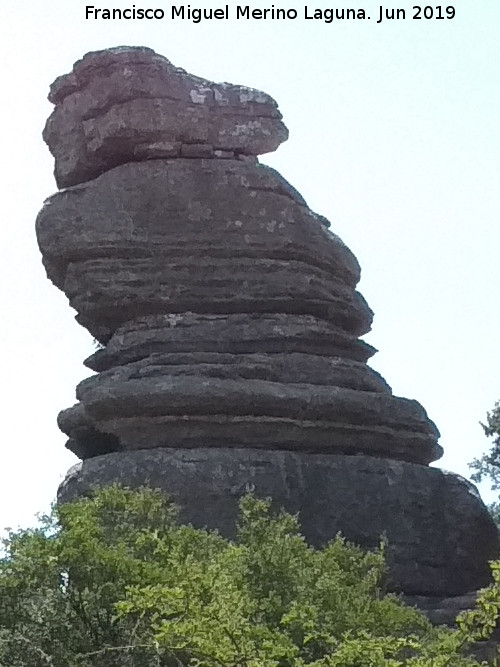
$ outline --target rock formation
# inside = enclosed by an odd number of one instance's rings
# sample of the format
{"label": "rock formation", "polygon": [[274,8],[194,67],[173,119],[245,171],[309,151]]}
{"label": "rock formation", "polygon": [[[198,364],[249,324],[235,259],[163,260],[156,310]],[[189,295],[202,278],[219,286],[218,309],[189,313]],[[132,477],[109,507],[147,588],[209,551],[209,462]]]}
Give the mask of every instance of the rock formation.
{"label": "rock formation", "polygon": [[115,480],[129,485],[154,484],[173,494],[183,508],[183,519],[231,533],[238,497],[250,488],[301,514],[306,536],[314,543],[324,543],[339,531],[364,546],[376,546],[382,533],[388,534],[392,586],[409,594],[451,596],[472,590],[488,581],[487,560],[497,555],[497,531],[472,486],[457,477],[426,466],[441,456],[437,429],[417,402],[394,396],[385,381],[365,363],[375,350],[358,338],[370,330],[372,312],[356,289],[361,270],[353,254],[281,175],[258,162],[257,156],[276,149],[288,134],[274,100],[260,91],[228,84],[215,84],[186,73],[149,49],[123,47],[88,54],[52,85],[49,99],[56,105],[43,135],[55,159],[55,175],[60,191],[46,201],[35,226],[48,277],[65,292],[81,323],[103,346],[84,363],[96,373],[77,386],[77,404],[59,414],[59,426],[68,436],[68,448],[84,461],[71,472],[59,491],[62,500]]}

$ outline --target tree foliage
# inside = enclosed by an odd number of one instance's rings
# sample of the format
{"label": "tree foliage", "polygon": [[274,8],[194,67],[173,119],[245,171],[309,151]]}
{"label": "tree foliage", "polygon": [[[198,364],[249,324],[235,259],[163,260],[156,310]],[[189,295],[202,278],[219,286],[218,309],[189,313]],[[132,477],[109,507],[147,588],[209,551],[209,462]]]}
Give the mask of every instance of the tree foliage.
{"label": "tree foliage", "polygon": [[[489,478],[492,483],[492,490],[500,490],[500,402],[497,402],[492,411],[487,413],[487,419],[486,424],[481,424],[487,437],[493,438],[493,443],[490,451],[479,458],[474,459],[470,465],[471,469],[475,471],[471,477],[475,482],[480,482],[485,478]],[[498,515],[500,507],[497,506],[495,510]]]}
{"label": "tree foliage", "polygon": [[57,507],[34,529],[12,532],[4,543],[4,554],[0,562],[0,667],[303,667],[402,667],[469,667],[480,664],[462,655],[469,639],[485,635],[491,624],[491,600],[472,617],[465,616],[458,631],[433,628],[419,611],[405,606],[396,596],[385,595],[382,586],[385,567],[383,549],[368,554],[338,537],[323,549],[310,548],[301,535],[297,518],[285,513],[271,514],[270,503],[249,496],[242,499],[237,540],[228,541],[216,533],[177,524],[175,507],[159,492],[145,489],[135,492],[112,486],[90,498]]}

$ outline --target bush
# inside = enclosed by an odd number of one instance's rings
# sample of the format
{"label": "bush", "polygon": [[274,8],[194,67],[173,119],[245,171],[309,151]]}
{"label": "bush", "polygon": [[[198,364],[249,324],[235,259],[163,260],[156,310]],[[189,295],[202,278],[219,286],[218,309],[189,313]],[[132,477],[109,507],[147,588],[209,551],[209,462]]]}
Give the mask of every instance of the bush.
{"label": "bush", "polygon": [[486,628],[483,617],[468,618],[460,631],[433,628],[419,611],[405,606],[396,596],[385,595],[382,586],[385,567],[383,549],[366,553],[338,537],[323,549],[310,548],[301,535],[297,518],[283,512],[273,517],[269,502],[248,496],[242,499],[238,538],[232,543],[216,533],[177,524],[175,507],[159,492],[143,488],[136,492],[111,486],[86,499],[58,507],[34,529],[12,532],[4,543],[5,555],[0,561],[0,667],[161,667],[274,667],[326,666],[331,667],[370,667],[407,665],[413,667],[466,667],[480,664],[460,654],[469,637],[476,638],[479,626]]}

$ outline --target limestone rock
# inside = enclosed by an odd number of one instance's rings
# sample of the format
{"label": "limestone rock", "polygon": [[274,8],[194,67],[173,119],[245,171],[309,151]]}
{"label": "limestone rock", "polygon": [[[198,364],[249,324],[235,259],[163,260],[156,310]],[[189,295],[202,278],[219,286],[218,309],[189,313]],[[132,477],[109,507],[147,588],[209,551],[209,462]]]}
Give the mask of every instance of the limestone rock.
{"label": "limestone rock", "polygon": [[[355,257],[339,238],[327,230],[324,218],[313,213],[298,192],[271,168],[234,159],[234,147],[219,145],[225,159],[207,159],[204,150],[212,121],[233,112],[252,115],[257,107],[276,119],[276,107],[267,96],[226,85],[223,92],[175,68],[149,50],[120,50],[87,55],[68,76],[55,83],[50,96],[57,106],[45,136],[61,144],[61,156],[75,157],[64,136],[77,137],[72,115],[79,113],[85,128],[95,128],[96,156],[110,140],[110,159],[103,162],[101,175],[65,190],[48,199],[37,220],[37,235],[48,276],[66,293],[80,323],[107,347],[87,362],[99,375],[80,384],[77,394],[80,404],[60,414],[59,425],[69,437],[68,447],[84,458],[112,451],[159,447],[246,446],[373,454],[426,463],[441,456],[437,430],[418,403],[393,397],[387,385],[363,364],[373,351],[357,337],[369,331],[373,314],[356,288],[361,273]],[[215,109],[213,118],[196,116],[189,160],[180,153],[134,155],[143,161],[123,163],[124,133],[136,138],[136,128],[158,104],[161,89],[169,89],[165,105],[174,97],[182,112],[165,109],[159,116],[178,133],[184,112],[193,120],[194,89],[205,96],[201,110]]]}
{"label": "limestone rock", "polygon": [[442,597],[461,595],[488,582],[487,560],[497,554],[498,536],[490,517],[471,486],[459,478],[424,466],[442,455],[437,429],[418,402],[393,396],[389,386],[366,362],[376,351],[359,337],[370,330],[373,314],[357,289],[361,271],[355,256],[329,228],[329,221],[310,210],[301,195],[277,172],[258,163],[257,155],[275,149],[288,135],[275,101],[264,93],[232,84],[215,84],[184,72],[149,49],[122,47],[88,54],[52,86],[49,99],[56,105],[43,134],[55,159],[56,180],[61,190],[46,201],[35,226],[47,276],[66,294],[78,320],[103,346],[84,362],[96,374],[77,385],[77,404],[59,413],[58,425],[68,436],[67,447],[84,461],[60,487],[61,502],[88,492],[92,486],[117,481],[134,487],[149,483],[173,494],[182,507],[182,519],[232,534],[238,498],[252,488],[292,511],[300,511],[305,535],[315,544],[323,544],[340,531],[363,547],[376,547],[382,534],[388,536],[391,586],[410,595]]}
{"label": "limestone rock", "polygon": [[[355,288],[359,277],[359,264],[339,238],[331,234],[290,185],[270,168],[230,160],[220,161],[173,159],[124,164],[85,184],[68,188],[49,199],[37,219],[37,235],[49,276],[67,295],[80,323],[107,346],[89,364],[101,374],[81,385],[77,394],[83,405],[63,413],[58,423],[70,438],[68,446],[83,457],[120,449],[173,446],[245,446],[367,453],[426,463],[441,456],[437,430],[418,403],[392,397],[386,384],[383,397],[373,385],[373,372],[363,365],[372,350],[356,338],[369,329],[373,314]],[[158,354],[186,353],[191,355],[178,365],[158,361]],[[283,361],[284,353],[303,352],[302,367]],[[265,354],[259,375],[244,354]],[[344,369],[343,375],[331,372],[328,380],[317,380],[328,369]],[[225,352],[236,356],[230,360],[203,356]],[[274,371],[263,376],[263,364]],[[140,367],[140,379],[135,378],[137,363]]]}
{"label": "limestone rock", "polygon": [[139,160],[180,156],[200,158],[204,157],[223,158],[245,155],[254,156],[274,150],[289,136],[275,102],[268,94],[250,88],[223,83],[217,84],[189,74],[173,65],[165,58],[146,48],[119,47],[90,53],[76,63],[72,72],[60,78],[52,85],[49,98],[56,106],[45,127],[44,138],[55,158],[55,175],[59,187],[65,187],[89,180],[117,165]]}
{"label": "limestone rock", "polygon": [[267,167],[234,161],[220,161],[173,159],[131,163],[111,170],[91,182],[65,190],[48,199],[38,217],[36,225],[38,240],[48,275],[58,287],[66,292],[84,325],[94,333],[95,320],[109,328],[108,337],[118,325],[141,315],[160,312],[275,312],[310,313],[332,320],[358,336],[370,329],[372,314],[362,297],[353,290],[361,275],[357,261],[340,239],[327,230],[292,187],[275,171]]}
{"label": "limestone rock", "polygon": [[[369,329],[373,314],[355,288],[359,277],[359,264],[339,238],[331,234],[290,185],[270,168],[231,160],[219,161],[172,159],[122,165],[85,184],[69,188],[49,198],[37,220],[38,239],[49,276],[67,294],[81,324],[108,346],[89,364],[101,374],[81,385],[77,394],[83,406],[61,414],[60,425],[70,438],[68,446],[84,458],[115,449],[173,446],[245,446],[367,453],[426,463],[441,456],[437,430],[418,403],[393,398],[385,384],[385,397],[379,396],[369,380],[374,374],[362,365],[372,350],[356,338]],[[244,354],[266,354],[265,363],[274,372],[256,377]],[[158,361],[157,353],[190,353],[190,357],[175,367]],[[305,353],[301,371],[292,363],[284,373],[283,353]],[[344,362],[344,375],[330,374],[330,380],[320,382],[321,368],[339,368]],[[205,353],[238,355],[232,360],[206,360]],[[140,380],[135,379],[136,367],[131,362],[140,362]],[[328,355],[321,364],[316,354]],[[354,379],[363,373],[362,385]]]}
{"label": "limestone rock", "polygon": [[299,514],[305,535],[311,544],[324,545],[340,531],[350,540],[367,548],[377,548],[382,534],[387,536],[391,589],[409,594],[439,597],[461,595],[489,583],[488,559],[497,557],[498,539],[496,527],[486,511],[474,487],[462,478],[433,468],[375,457],[324,455],[245,449],[214,448],[186,450],[159,449],[111,454],[90,459],[72,468],[59,490],[59,499],[63,501],[88,493],[92,486],[120,482],[133,488],[144,484],[167,491],[181,507],[181,519],[198,527],[216,528],[226,536],[233,536],[239,498],[249,490],[261,497],[271,496],[276,504]]}
{"label": "limestone rock", "polygon": [[[265,354],[257,355],[196,352],[157,354],[111,368],[83,381],[77,388],[77,397],[82,404],[60,415],[59,426],[79,446],[72,448],[82,455],[87,447],[93,456],[96,452],[94,432],[110,434],[121,450],[161,447],[242,446],[347,453],[367,453],[422,463],[427,463],[441,455],[441,449],[436,443],[438,432],[418,402],[394,397],[381,378],[362,363],[335,358],[323,360],[310,354]],[[103,442],[104,452],[109,451],[107,442]]]}
{"label": "limestone rock", "polygon": [[[353,363],[349,368],[349,383],[355,383],[354,374],[374,377],[373,370],[364,364],[376,352],[372,346],[326,321],[313,316],[281,313],[254,314],[250,313],[206,314],[188,312],[147,316],[130,321],[118,328],[104,347],[98,350],[85,360],[85,365],[93,371],[100,372],[120,365],[142,360],[160,354],[197,354],[201,360],[200,355],[221,354],[231,355],[235,363],[244,360],[244,355],[264,354],[267,366],[272,367],[276,360],[286,359],[288,367],[293,364],[295,382],[313,378],[316,383],[322,383],[321,378],[327,374],[331,381],[340,382],[339,386],[348,386],[346,376],[341,381],[338,372],[343,359],[348,366],[350,360],[363,362],[362,367]],[[378,390],[374,384],[362,385],[363,390]],[[391,391],[387,383],[378,376],[386,390]],[[335,376],[327,370],[333,366],[336,371]],[[292,363],[301,358],[300,370],[297,363]]]}
{"label": "limestone rock", "polygon": [[472,591],[472,592],[450,597],[429,596],[415,595],[407,595],[403,596],[404,603],[417,608],[424,612],[431,622],[435,625],[440,625],[455,626],[457,617],[461,613],[465,611],[471,610],[476,607],[476,603],[478,591]]}

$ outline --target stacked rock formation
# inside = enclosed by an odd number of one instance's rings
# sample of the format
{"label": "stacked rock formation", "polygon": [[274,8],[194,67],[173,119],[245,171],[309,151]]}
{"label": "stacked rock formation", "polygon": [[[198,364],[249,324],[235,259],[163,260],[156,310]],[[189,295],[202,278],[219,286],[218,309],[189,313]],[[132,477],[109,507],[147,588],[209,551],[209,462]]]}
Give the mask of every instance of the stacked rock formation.
{"label": "stacked rock formation", "polygon": [[426,466],[441,456],[437,429],[417,402],[393,396],[388,384],[365,363],[375,350],[358,338],[370,329],[373,314],[356,288],[361,273],[354,255],[328,228],[328,221],[310,210],[299,193],[275,171],[258,163],[257,155],[275,150],[288,134],[274,100],[262,92],[240,86],[212,83],[186,73],[149,49],[123,47],[88,54],[51,87],[49,99],[56,105],[43,135],[55,159],[55,175],[60,191],[47,200],[37,219],[37,235],[48,277],[67,295],[79,321],[103,346],[84,363],[96,373],[77,386],[77,404],[59,414],[59,426],[69,437],[67,446],[84,461],[65,480],[59,494],[63,500],[115,480],[133,486],[146,483],[166,489],[181,504],[184,519],[232,533],[238,498],[250,488],[301,514],[305,534],[314,544],[326,541],[340,531],[366,547],[376,546],[383,532],[389,539],[392,586],[412,594],[445,596],[467,592],[488,581],[487,560],[497,552],[497,531],[472,487],[463,479]]}

